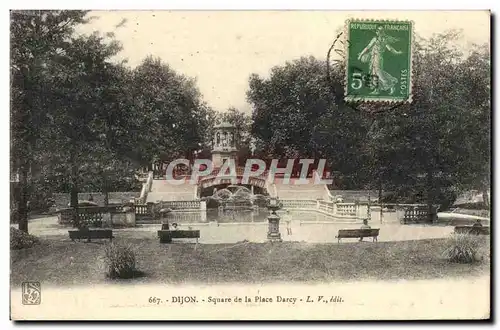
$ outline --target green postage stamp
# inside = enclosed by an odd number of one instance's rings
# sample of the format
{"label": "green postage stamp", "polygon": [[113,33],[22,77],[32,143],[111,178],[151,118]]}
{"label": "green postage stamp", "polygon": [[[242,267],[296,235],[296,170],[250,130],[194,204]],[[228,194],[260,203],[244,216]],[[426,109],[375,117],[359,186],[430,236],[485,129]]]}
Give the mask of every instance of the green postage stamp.
{"label": "green postage stamp", "polygon": [[347,46],[345,100],[352,102],[412,102],[412,58],[413,24],[409,21],[371,20],[357,20],[353,19],[346,22],[346,48]]}

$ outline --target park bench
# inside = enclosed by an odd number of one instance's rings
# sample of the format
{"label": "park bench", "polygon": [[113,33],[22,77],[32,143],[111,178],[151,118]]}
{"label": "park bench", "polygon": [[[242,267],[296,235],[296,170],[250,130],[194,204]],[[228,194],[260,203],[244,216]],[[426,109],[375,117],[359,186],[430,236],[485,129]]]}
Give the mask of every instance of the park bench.
{"label": "park bench", "polygon": [[335,237],[338,239],[338,243],[340,243],[342,237],[343,238],[357,238],[372,237],[373,241],[377,241],[380,229],[344,229],[338,231],[338,235]]}
{"label": "park bench", "polygon": [[490,235],[490,227],[486,226],[455,226],[454,231],[457,234],[461,234],[480,235]]}
{"label": "park bench", "polygon": [[113,237],[111,229],[102,229],[96,228],[98,229],[87,229],[69,230],[69,236],[72,241],[75,241],[75,239],[85,239],[89,242],[93,239],[109,239],[111,242]]}
{"label": "park bench", "polygon": [[159,230],[158,232],[158,236],[160,239],[160,243],[171,243],[173,238],[174,239],[190,239],[194,238],[196,239],[196,243],[198,243],[198,239],[200,238],[200,230]]}

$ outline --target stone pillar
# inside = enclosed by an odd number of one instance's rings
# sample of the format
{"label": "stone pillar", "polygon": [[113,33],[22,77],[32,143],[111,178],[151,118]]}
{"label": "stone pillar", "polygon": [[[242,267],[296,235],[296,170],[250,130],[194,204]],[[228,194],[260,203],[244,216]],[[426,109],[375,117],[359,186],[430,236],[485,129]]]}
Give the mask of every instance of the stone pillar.
{"label": "stone pillar", "polygon": [[112,228],[113,226],[112,221],[112,217],[110,212],[108,211],[109,212],[104,212],[102,215],[102,227],[107,228]]}
{"label": "stone pillar", "polygon": [[396,207],[396,216],[397,222],[403,223],[405,211],[403,207],[397,206]]}
{"label": "stone pillar", "polygon": [[281,235],[279,230],[279,226],[280,218],[274,211],[272,214],[268,216],[268,232],[267,236],[268,240],[272,242],[277,241],[282,242]]}
{"label": "stone pillar", "polygon": [[363,203],[359,203],[358,205],[357,203],[357,210],[356,215],[357,213],[357,218],[362,219],[369,219],[368,212],[368,205]]}
{"label": "stone pillar", "polygon": [[134,210],[133,209],[125,213],[126,219],[126,223],[127,227],[135,227],[136,223],[136,219]]}
{"label": "stone pillar", "polygon": [[201,201],[200,204],[201,220],[201,222],[207,222],[206,203],[206,201]]}
{"label": "stone pillar", "polygon": [[381,207],[379,206],[371,206],[370,212],[371,217],[372,218],[368,220],[372,221],[374,224],[375,222],[380,223],[380,211]]}

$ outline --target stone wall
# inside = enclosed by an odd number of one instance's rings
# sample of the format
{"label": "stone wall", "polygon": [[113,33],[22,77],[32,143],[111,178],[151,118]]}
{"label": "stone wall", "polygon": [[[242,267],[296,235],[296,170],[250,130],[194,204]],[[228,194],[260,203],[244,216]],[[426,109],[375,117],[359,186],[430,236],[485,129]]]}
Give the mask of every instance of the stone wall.
{"label": "stone wall", "polygon": [[114,228],[127,227],[135,227],[136,222],[135,219],[135,213],[133,212],[118,212],[114,213],[110,213],[112,227]]}
{"label": "stone wall", "polygon": [[[140,192],[109,192],[109,202],[112,203],[116,202],[121,203],[127,202],[132,199],[140,197]],[[59,209],[69,208],[70,198],[70,193],[54,193],[53,197],[55,201],[55,208]],[[91,194],[92,195],[93,201],[99,205],[104,207],[104,194],[97,192],[87,192],[83,193],[78,193],[78,200],[88,200]]]}

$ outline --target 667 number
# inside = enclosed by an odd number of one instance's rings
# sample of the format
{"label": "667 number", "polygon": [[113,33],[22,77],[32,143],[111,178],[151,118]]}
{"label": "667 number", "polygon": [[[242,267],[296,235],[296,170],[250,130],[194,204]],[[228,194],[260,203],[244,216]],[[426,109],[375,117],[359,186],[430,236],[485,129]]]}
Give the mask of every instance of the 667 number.
{"label": "667 number", "polygon": [[378,78],[376,75],[357,73],[353,73],[352,76],[352,80],[351,87],[356,90],[362,88],[363,85],[369,88],[375,88],[378,84]]}
{"label": "667 number", "polygon": [[162,301],[160,298],[156,297],[150,297],[149,299],[149,303],[155,304],[159,304],[163,302]]}

